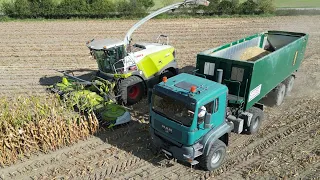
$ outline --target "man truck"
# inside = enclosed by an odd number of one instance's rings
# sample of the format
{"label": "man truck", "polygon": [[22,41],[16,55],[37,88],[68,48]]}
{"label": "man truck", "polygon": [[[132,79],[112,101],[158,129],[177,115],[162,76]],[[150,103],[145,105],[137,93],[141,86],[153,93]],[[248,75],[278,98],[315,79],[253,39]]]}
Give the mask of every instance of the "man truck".
{"label": "man truck", "polygon": [[[219,47],[202,52],[197,55],[196,70],[193,74],[182,73],[169,79],[164,77],[162,82],[154,86],[148,97],[150,105],[150,130],[152,142],[152,149],[157,152],[162,152],[180,161],[188,162],[192,165],[198,164],[206,170],[211,171],[220,167],[226,155],[226,148],[229,143],[229,136],[230,132],[252,134],[257,132],[263,119],[264,111],[264,106],[261,101],[265,97],[276,106],[281,105],[285,96],[291,92],[295,77],[295,73],[299,68],[304,56],[309,35],[302,33],[275,31],[268,31],[247,37]],[[247,48],[257,47],[269,52],[263,56],[252,60],[245,61],[240,58]],[[200,115],[204,109],[206,115]]]}

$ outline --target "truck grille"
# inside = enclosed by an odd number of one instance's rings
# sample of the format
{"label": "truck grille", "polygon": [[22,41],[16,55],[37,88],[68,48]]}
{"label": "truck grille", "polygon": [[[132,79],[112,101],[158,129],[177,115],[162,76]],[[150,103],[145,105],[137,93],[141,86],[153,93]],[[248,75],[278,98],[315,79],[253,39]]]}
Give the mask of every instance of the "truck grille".
{"label": "truck grille", "polygon": [[179,142],[181,141],[182,137],[182,132],[163,123],[155,119],[154,120],[155,129],[159,132],[160,132],[165,135],[169,136],[173,139]]}

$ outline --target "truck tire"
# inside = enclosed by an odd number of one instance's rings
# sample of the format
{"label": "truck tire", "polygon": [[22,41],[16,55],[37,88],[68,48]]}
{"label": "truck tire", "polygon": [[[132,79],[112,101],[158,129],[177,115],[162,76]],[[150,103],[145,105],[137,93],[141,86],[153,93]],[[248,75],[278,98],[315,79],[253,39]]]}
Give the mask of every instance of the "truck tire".
{"label": "truck tire", "polygon": [[282,103],[284,99],[286,90],[286,86],[282,83],[280,83],[273,91],[268,94],[270,95],[268,95],[271,102],[271,105],[274,106],[280,106]]}
{"label": "truck tire", "polygon": [[120,81],[118,89],[119,87],[120,102],[124,103],[126,105],[131,105],[135,104],[141,100],[145,92],[145,87],[142,79],[136,76],[131,76],[127,78]]}
{"label": "truck tire", "polygon": [[257,133],[261,125],[263,118],[263,111],[260,109],[256,107],[253,107],[248,110],[251,114],[253,114],[250,124],[247,128],[247,134],[253,134]]}
{"label": "truck tire", "polygon": [[225,158],[226,154],[226,147],[225,143],[218,139],[211,147],[208,155],[202,155],[199,163],[202,168],[208,171],[211,171],[216,169],[220,167],[222,164]]}
{"label": "truck tire", "polygon": [[283,83],[286,87],[285,96],[291,95],[290,94],[293,88],[295,78],[293,77],[295,76],[291,76],[287,78]]}

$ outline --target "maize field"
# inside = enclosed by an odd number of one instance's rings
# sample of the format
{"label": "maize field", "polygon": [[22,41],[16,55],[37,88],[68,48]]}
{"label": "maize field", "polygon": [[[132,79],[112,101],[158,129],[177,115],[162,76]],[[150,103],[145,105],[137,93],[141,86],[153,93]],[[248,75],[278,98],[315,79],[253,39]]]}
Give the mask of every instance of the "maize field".
{"label": "maize field", "polygon": [[[122,40],[128,30],[137,20],[67,20],[23,21],[1,22],[0,27],[1,48],[0,55],[0,99],[1,138],[0,145],[1,155],[0,179],[185,179],[256,179],[260,178],[273,179],[320,179],[320,173],[320,62],[320,16],[293,16],[287,17],[218,18],[188,19],[171,19],[151,20],[133,34],[133,42],[154,42],[159,33],[169,35],[170,42],[176,49],[176,56],[181,71],[189,71],[193,70],[197,53],[265,30],[279,30],[310,33],[306,56],[297,75],[291,96],[285,97],[284,104],[279,107],[265,107],[265,119],[258,133],[254,135],[231,134],[226,160],[221,168],[212,172],[206,172],[196,166],[191,168],[188,164],[181,163],[163,156],[154,156],[149,149],[148,111],[146,99],[129,108],[134,120],[128,124],[95,133],[98,129],[94,115],[85,117],[68,110],[62,111],[58,100],[50,97],[46,92],[47,87],[60,79],[61,74],[52,69],[69,70],[82,77],[88,76],[98,69],[96,62],[91,58],[85,42],[94,38],[114,38]],[[34,100],[22,99],[18,96],[36,96]],[[33,104],[41,104],[39,108]],[[38,132],[44,135],[39,137]]]}
{"label": "maize field", "polygon": [[29,157],[32,153],[36,153],[39,151],[46,153],[75,143],[80,140],[86,139],[88,136],[97,132],[98,124],[95,114],[91,113],[87,116],[77,114],[57,97],[52,95],[48,97],[15,97],[11,99],[5,97],[0,100],[0,106],[1,110],[0,119],[0,135],[1,139],[0,144],[0,164],[2,167],[10,165],[23,157]]}

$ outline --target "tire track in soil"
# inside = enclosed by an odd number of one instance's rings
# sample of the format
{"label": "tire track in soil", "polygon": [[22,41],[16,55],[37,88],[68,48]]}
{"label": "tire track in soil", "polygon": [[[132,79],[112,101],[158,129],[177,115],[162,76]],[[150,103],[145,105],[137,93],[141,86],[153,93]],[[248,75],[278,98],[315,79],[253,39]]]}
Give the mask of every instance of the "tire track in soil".
{"label": "tire track in soil", "polygon": [[[226,172],[219,175],[218,179],[232,178],[236,179],[240,177],[233,175],[240,172],[244,173],[250,174],[250,172],[257,171],[257,167],[261,167],[261,165],[271,158],[276,156],[277,154],[282,153],[283,149],[289,148],[293,145],[302,143],[309,139],[309,133],[317,129],[317,126],[311,126],[314,121],[319,123],[316,119],[307,123],[302,123],[295,126],[291,128],[289,128],[284,132],[280,134],[276,135],[276,138],[271,138],[263,144],[257,146],[251,151],[252,155],[240,157],[239,163],[235,167],[232,163],[232,169]],[[299,133],[299,131],[305,132],[299,137],[295,136],[291,136],[296,134],[294,133]],[[275,146],[279,146],[281,148],[274,149]],[[241,163],[241,160],[244,160],[244,163]],[[313,149],[316,145],[310,148]],[[241,178],[247,178],[246,176]],[[253,156],[253,158],[249,157]],[[303,149],[306,150],[308,149]]]}
{"label": "tire track in soil", "polygon": [[[260,137],[265,135],[263,134],[269,134],[269,136],[271,136],[275,127],[277,127],[277,124],[281,124],[283,123],[280,119],[285,119],[298,112],[302,110],[304,108],[300,106],[296,106],[302,103],[305,105],[309,102],[302,102],[307,100],[302,99],[302,101],[296,101],[290,104],[291,107],[299,107],[297,108],[292,108],[286,111],[285,113],[286,114],[280,113],[284,111],[281,111],[288,108],[289,104],[285,104],[277,110],[273,109],[272,110],[268,108],[264,115],[269,115],[264,121],[258,133],[253,135],[232,134],[232,138],[231,141],[236,143],[232,143],[229,148],[233,150],[229,152],[228,153],[228,157],[232,158],[232,157],[237,155],[237,153],[241,151],[250,144],[257,140],[262,138]],[[276,120],[272,118],[269,114],[269,113],[276,117]],[[269,112],[270,110],[272,111],[277,111],[275,112]]]}

